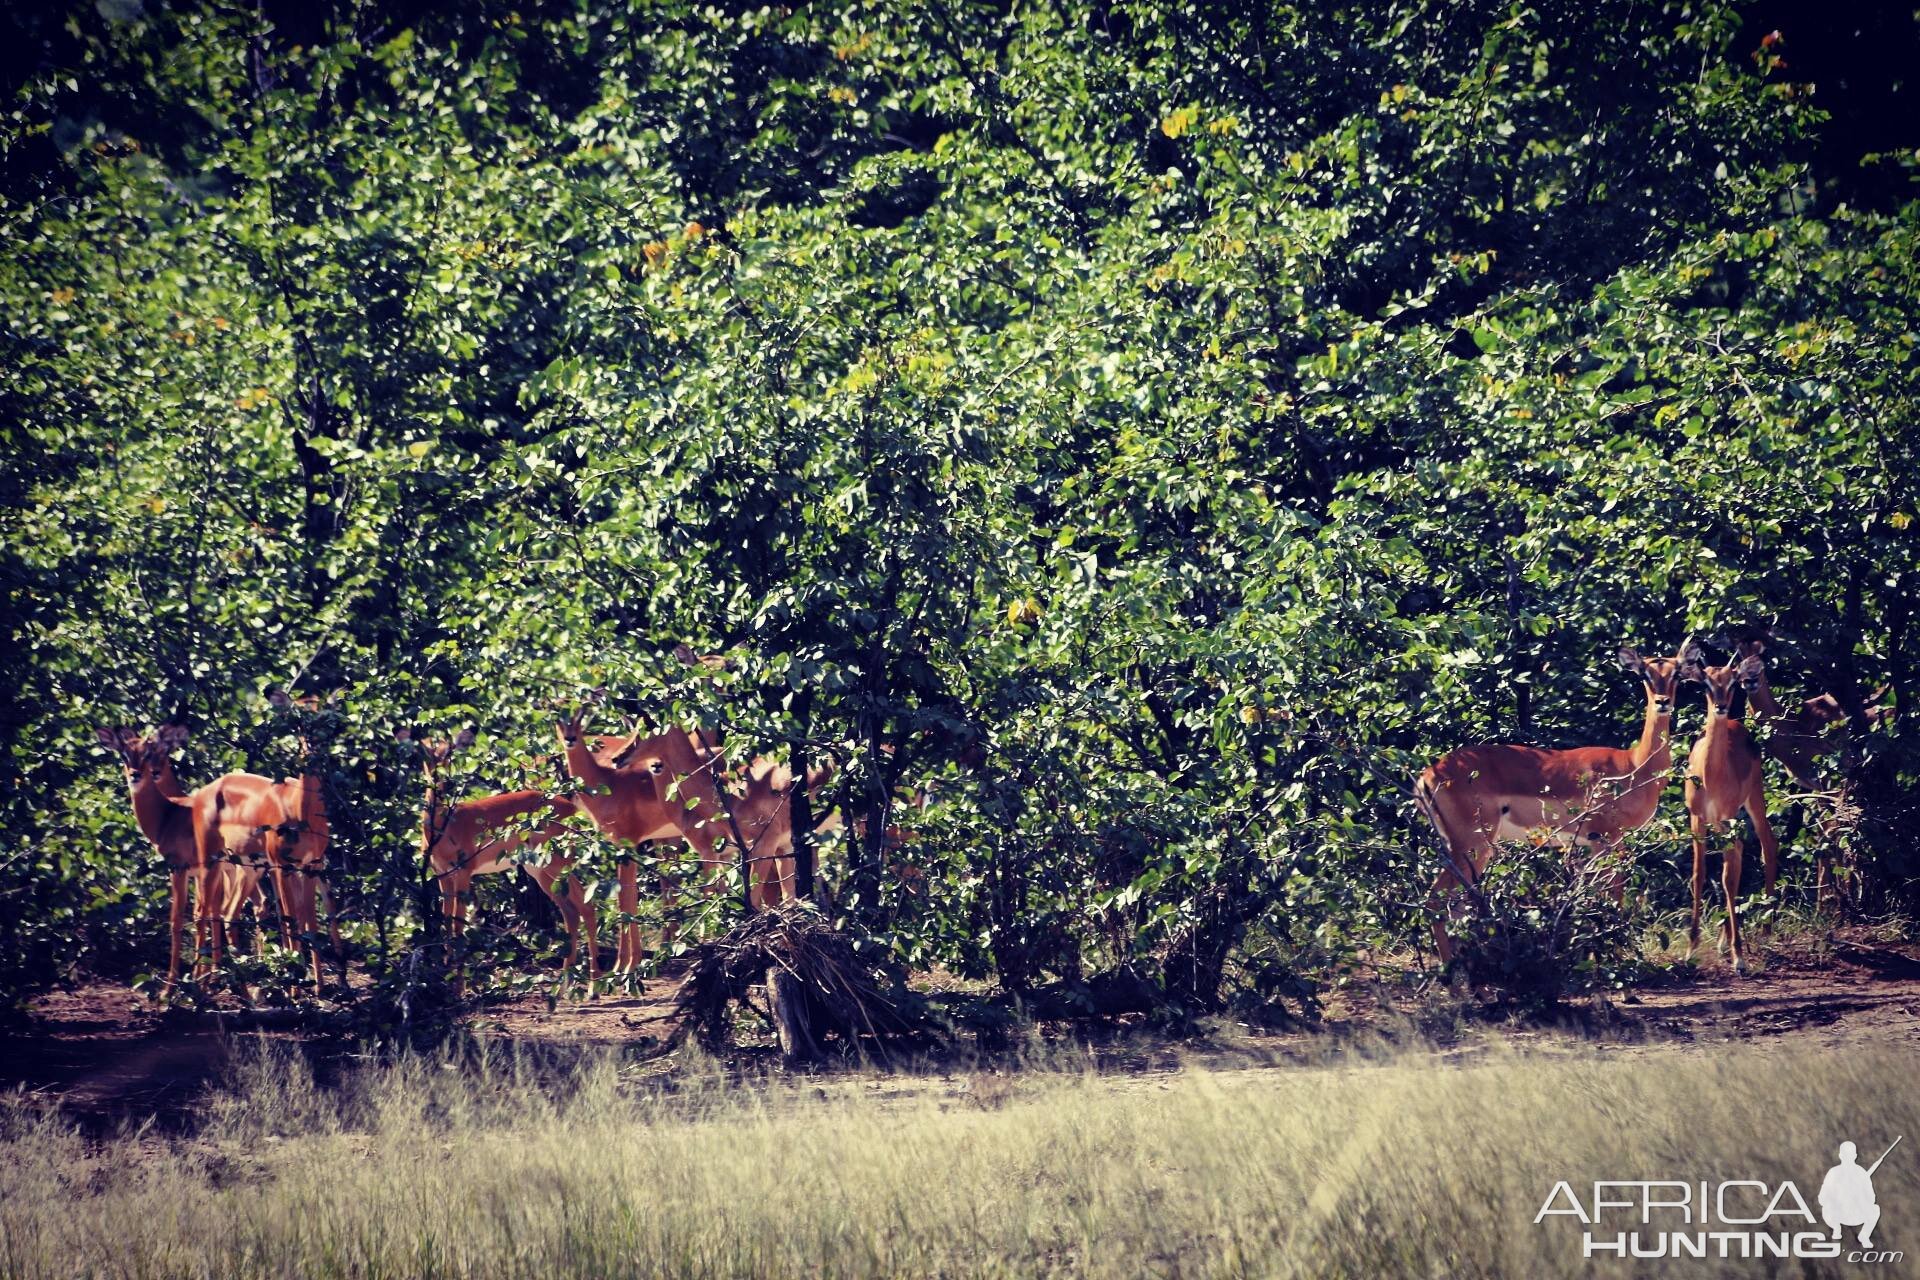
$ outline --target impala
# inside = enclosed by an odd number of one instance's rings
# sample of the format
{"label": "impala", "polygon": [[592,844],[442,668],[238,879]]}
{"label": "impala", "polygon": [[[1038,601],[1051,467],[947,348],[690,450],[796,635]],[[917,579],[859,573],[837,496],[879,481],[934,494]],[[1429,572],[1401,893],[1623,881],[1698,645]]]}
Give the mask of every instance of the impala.
{"label": "impala", "polygon": [[[1789,709],[1774,695],[1763,669],[1757,683],[1745,692],[1759,726],[1764,729],[1763,754],[1780,762],[1799,785],[1812,792],[1824,789],[1816,763],[1820,757],[1831,754],[1840,744],[1831,729],[1848,718],[1839,698],[1829,692],[1802,699]],[[1771,635],[1764,629],[1735,643],[1735,663],[1751,657],[1761,660]],[[1881,701],[1888,689],[1883,687],[1871,695],[1861,717],[1870,726],[1881,723],[1890,713]]]}
{"label": "impala", "polygon": [[[724,863],[716,843],[728,820],[716,774],[724,763],[716,742],[702,730],[691,733],[677,727],[649,738],[634,737],[607,758],[591,751],[583,735],[583,708],[559,719],[556,728],[570,773],[587,788],[573,798],[598,829],[619,843],[635,845],[648,841],[685,839],[697,852],[710,885],[712,871]],[[621,916],[614,972],[622,975],[638,968],[642,956],[636,864],[627,859],[619,865],[619,908]]]}
{"label": "impala", "polygon": [[205,927],[212,930],[212,965],[219,967],[221,940],[229,921],[256,891],[262,871],[272,871],[284,943],[291,946],[288,928],[295,911],[286,885],[269,851],[265,833],[286,821],[283,799],[275,781],[258,775],[234,771],[194,791],[188,799],[191,832],[196,848],[196,858],[203,869],[198,910]]}
{"label": "impala", "polygon": [[[162,725],[150,739],[131,727],[95,729],[101,743],[120,755],[127,775],[136,822],[143,834],[153,844],[168,869],[170,881],[169,931],[170,953],[166,990],[177,987],[181,966],[181,946],[192,902],[206,902],[217,893],[195,843],[191,804],[180,793],[169,756],[186,740],[186,729],[176,725]],[[195,974],[200,973],[200,954],[212,955],[212,940],[203,931],[212,924],[212,913],[194,913],[196,940]]]}
{"label": "impala", "polygon": [[[277,689],[269,700],[282,711],[298,706],[305,713],[297,733],[302,762],[302,776],[275,784],[282,812],[281,821],[266,833],[268,863],[285,883],[291,897],[282,896],[283,918],[291,913],[296,943],[308,950],[316,994],[322,989],[317,906],[327,895],[326,869],[330,831],[322,777],[314,768],[320,757],[309,735],[312,717],[323,709],[317,697],[293,699]],[[336,957],[341,955],[338,921],[328,901],[329,934]],[[342,984],[346,982],[343,959]]]}
{"label": "impala", "polygon": [[[1743,724],[1745,699],[1765,676],[1760,656],[1750,653],[1725,666],[1705,668],[1697,677],[1706,685],[1708,723],[1689,754],[1685,791],[1693,845],[1690,951],[1698,945],[1708,835],[1734,822],[1743,809],[1752,821],[1762,856],[1765,892],[1772,894],[1778,874],[1778,843],[1766,817],[1762,757]],[[1744,848],[1736,826],[1722,864],[1726,919],[1723,930],[1736,974],[1744,969],[1737,906]]]}
{"label": "impala", "polygon": [[[796,874],[793,850],[792,800],[796,783],[791,769],[766,757],[756,757],[748,766],[745,793],[734,802],[733,811],[747,855],[747,872],[749,879],[749,906],[754,909],[767,909],[794,895]],[[824,767],[808,771],[807,785],[809,797],[817,795],[832,773]],[[839,825],[838,810],[819,819],[814,828],[817,834],[830,831]]]}
{"label": "impala", "polygon": [[[1759,736],[1762,755],[1780,762],[1800,788],[1809,793],[1826,793],[1829,789],[1819,770],[1818,761],[1841,745],[1833,727],[1849,719],[1839,698],[1828,691],[1805,698],[1787,708],[1774,694],[1763,670],[1756,684],[1745,692],[1754,720],[1762,731]],[[1831,815],[1820,826],[1822,845],[1817,854],[1816,902],[1825,903],[1836,891],[1830,848],[1837,829]],[[1889,688],[1883,686],[1870,695],[1860,719],[1870,728],[1884,723],[1892,713],[1883,700]],[[1736,659],[1761,658],[1772,635],[1762,627],[1735,645]],[[1791,840],[1801,821],[1801,809],[1797,801],[1789,815],[1787,840]]]}
{"label": "impala", "polygon": [[[752,851],[750,861],[759,871],[756,907],[769,907],[795,895],[795,871],[791,806],[794,782],[790,769],[761,758],[749,770],[746,795],[735,804],[743,836]],[[890,855],[917,838],[916,833],[896,823],[888,823],[882,846],[875,852],[894,873],[907,893],[915,893],[925,874],[910,863],[895,863]],[[842,811],[836,806],[815,821],[814,832],[821,836],[846,825]],[[807,785],[809,797],[817,796],[832,776],[832,768],[824,766],[809,771]],[[930,801],[931,786],[913,792],[906,803],[914,810],[924,810]],[[851,822],[855,837],[865,840],[869,820],[862,815]]]}
{"label": "impala", "polygon": [[[200,911],[227,925],[255,894],[263,870],[272,880],[280,906],[282,941],[293,952],[307,951],[316,994],[323,989],[318,941],[317,899],[325,893],[326,852],[329,832],[322,780],[312,769],[316,755],[303,730],[300,737],[304,768],[300,778],[280,782],[245,772],[228,773],[193,792],[190,800],[197,855],[208,869],[207,878],[219,901],[201,901]],[[295,705],[278,690],[270,697],[277,708]],[[338,922],[330,920],[330,931],[337,954],[339,947]],[[219,966],[220,929],[216,926],[213,960]],[[319,710],[315,699],[302,699],[299,704],[308,711]]]}
{"label": "impala", "polygon": [[[1618,650],[1619,665],[1644,681],[1646,701],[1641,737],[1631,748],[1589,747],[1555,750],[1508,744],[1482,744],[1454,750],[1421,773],[1414,787],[1415,802],[1440,835],[1447,863],[1433,886],[1429,905],[1437,907],[1454,887],[1476,884],[1501,841],[1527,839],[1571,849],[1585,846],[1597,856],[1613,852],[1625,835],[1651,820],[1671,769],[1670,732],[1676,692],[1685,672],[1699,670],[1702,653],[1689,637],[1674,658],[1645,658],[1629,645]],[[1453,945],[1437,912],[1432,928],[1441,962],[1452,959]],[[1624,893],[1624,875],[1616,869],[1612,885],[1616,900]]]}
{"label": "impala", "polygon": [[[467,903],[475,876],[521,868],[539,885],[562,915],[570,945],[561,969],[562,976],[570,972],[578,956],[584,924],[589,991],[597,981],[597,914],[578,877],[569,874],[575,860],[557,855],[540,864],[514,858],[520,850],[537,848],[553,838],[577,809],[572,801],[530,789],[453,802],[444,799],[442,770],[455,753],[473,744],[473,730],[464,728],[451,742],[428,740],[420,743],[427,786],[421,851],[434,871],[455,946],[463,936]],[[456,975],[456,989],[464,994],[464,972]]]}

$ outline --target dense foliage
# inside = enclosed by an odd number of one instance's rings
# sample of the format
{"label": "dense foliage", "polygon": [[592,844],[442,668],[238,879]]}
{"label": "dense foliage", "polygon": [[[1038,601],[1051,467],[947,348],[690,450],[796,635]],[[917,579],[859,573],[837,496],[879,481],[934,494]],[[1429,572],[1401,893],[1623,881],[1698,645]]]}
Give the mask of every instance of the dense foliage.
{"label": "dense foliage", "polygon": [[[1772,685],[1788,700],[1828,688],[1855,711],[1878,685],[1903,709],[1920,686],[1914,631],[1920,221],[1913,136],[1863,157],[1796,56],[1800,31],[1718,3],[1278,5],[867,3],[806,8],[687,5],[231,6],[106,1],[13,17],[0,292],[0,508],[8,621],[0,895],[0,994],[13,996],[83,964],[132,973],[159,954],[164,883],[93,725],[184,721],[188,785],[235,766],[291,774],[295,739],[265,704],[270,687],[343,693],[327,759],[338,898],[370,966],[388,973],[427,913],[418,849],[420,771],[394,731],[479,726],[465,781],[478,790],[551,780],[552,706],[605,688],[604,733],[632,718],[724,725],[733,747],[837,766],[830,799],[861,815],[821,852],[834,901],[908,960],[1016,988],[1125,967],[1188,1008],[1297,995],[1366,950],[1417,944],[1437,855],[1408,800],[1411,777],[1441,750],[1484,738],[1625,744],[1642,702],[1609,655],[1770,621]],[[1789,883],[1805,891],[1816,845],[1844,841],[1861,907],[1911,896],[1920,730],[1900,714],[1870,734],[1856,717],[1831,772],[1851,782],[1845,825],[1805,823],[1789,849]],[[1655,911],[1682,900],[1679,788],[1632,844]],[[920,837],[890,857],[859,835],[905,820]],[[719,675],[675,659],[678,643],[733,657]],[[678,905],[715,918],[739,907],[731,894]]]}

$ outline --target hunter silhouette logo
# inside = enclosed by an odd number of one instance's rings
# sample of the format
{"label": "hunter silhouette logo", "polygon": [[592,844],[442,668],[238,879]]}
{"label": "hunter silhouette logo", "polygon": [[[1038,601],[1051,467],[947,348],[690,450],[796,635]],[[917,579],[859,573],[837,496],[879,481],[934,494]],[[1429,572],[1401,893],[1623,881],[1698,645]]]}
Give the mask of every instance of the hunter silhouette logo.
{"label": "hunter silhouette logo", "polygon": [[[1882,1214],[1873,1183],[1874,1175],[1904,1138],[1899,1135],[1871,1165],[1861,1166],[1855,1142],[1843,1141],[1837,1148],[1838,1163],[1827,1170],[1812,1204],[1792,1179],[1773,1183],[1751,1178],[1693,1181],[1673,1179],[1594,1180],[1587,1196],[1566,1181],[1556,1182],[1533,1220],[1537,1227],[1561,1216],[1579,1220],[1581,1257],[1629,1259],[1686,1258],[1745,1260],[1826,1258],[1853,1263],[1901,1262],[1905,1253],[1875,1246],[1873,1236]],[[1856,1239],[1851,1244],[1842,1238],[1850,1230]]]}
{"label": "hunter silhouette logo", "polygon": [[1872,1231],[1878,1223],[1881,1211],[1876,1201],[1872,1177],[1902,1139],[1902,1134],[1872,1166],[1862,1169],[1857,1162],[1857,1147],[1852,1141],[1843,1141],[1838,1150],[1839,1162],[1828,1171],[1822,1184],[1818,1199],[1822,1218],[1835,1239],[1840,1239],[1844,1227],[1858,1227],[1857,1241],[1862,1249],[1872,1249]]}

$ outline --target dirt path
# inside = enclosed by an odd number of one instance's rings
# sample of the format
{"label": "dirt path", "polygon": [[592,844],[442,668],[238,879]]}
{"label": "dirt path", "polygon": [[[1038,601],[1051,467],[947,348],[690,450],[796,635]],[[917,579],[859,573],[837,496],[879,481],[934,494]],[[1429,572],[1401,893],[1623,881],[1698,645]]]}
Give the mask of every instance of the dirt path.
{"label": "dirt path", "polygon": [[[1761,973],[1736,977],[1710,959],[1700,972],[1634,991],[1596,1016],[1586,1013],[1566,1027],[1484,1026],[1474,1034],[1483,1045],[1494,1036],[1532,1050],[1552,1052],[1586,1044],[1625,1051],[1701,1051],[1716,1043],[1773,1038],[1827,1044],[1893,1039],[1920,1047],[1920,943],[1877,940],[1862,931],[1847,931],[1829,940],[1782,942],[1771,949]],[[304,1051],[325,1077],[341,1045],[295,1027],[251,1025],[234,1015],[158,1009],[121,987],[95,984],[43,997],[26,1027],[0,1033],[0,1089],[22,1089],[54,1102],[88,1128],[105,1132],[126,1121],[177,1121],[189,1115],[201,1090],[222,1079],[239,1045],[262,1037]],[[1325,1060],[1374,1031],[1407,1026],[1405,1002],[1392,1018],[1363,1000],[1329,1018],[1326,1028],[1272,1033],[1247,1030],[1182,1043],[1118,1033],[1102,1035],[1090,1051],[1103,1069],[1147,1077],[1194,1061],[1227,1070],[1251,1070]],[[650,1056],[666,1037],[676,979],[650,981],[643,993],[553,1005],[538,996],[486,1007],[470,1023],[478,1034],[563,1053],[608,1047]]]}

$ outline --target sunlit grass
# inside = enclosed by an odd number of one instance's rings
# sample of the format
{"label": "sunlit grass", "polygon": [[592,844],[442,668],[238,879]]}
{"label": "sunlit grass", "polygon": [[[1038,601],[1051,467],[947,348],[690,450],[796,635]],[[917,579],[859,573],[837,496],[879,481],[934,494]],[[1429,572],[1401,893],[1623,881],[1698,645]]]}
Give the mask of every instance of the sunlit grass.
{"label": "sunlit grass", "polygon": [[[1796,1047],[1590,1052],[1547,1059],[1504,1054],[1459,1065],[1422,1052],[1382,1064],[1117,1076],[1036,1072],[1014,1076],[906,1077],[738,1088],[697,1072],[674,1089],[637,1088],[606,1058],[556,1083],[503,1056],[484,1068],[418,1059],[362,1072],[343,1088],[325,1091],[287,1059],[263,1059],[207,1107],[200,1133],[176,1140],[136,1134],[94,1145],[22,1102],[7,1107],[0,1142],[0,1271],[7,1275],[247,1276],[948,1275],[1555,1275],[1583,1271],[1575,1231],[1531,1224],[1555,1179],[1793,1177],[1810,1196],[1843,1137],[1876,1152],[1900,1132],[1920,1139],[1920,1091],[1911,1088],[1911,1051],[1890,1044],[1838,1051]],[[1885,1245],[1920,1250],[1920,1156],[1896,1157],[1878,1175]]]}

